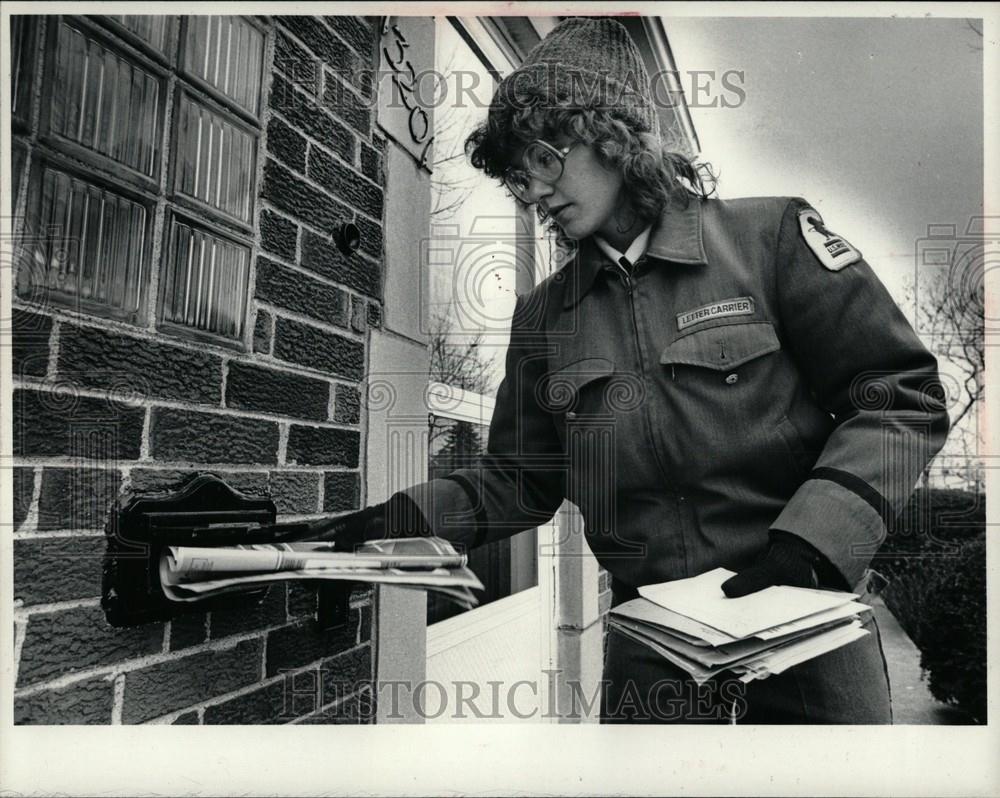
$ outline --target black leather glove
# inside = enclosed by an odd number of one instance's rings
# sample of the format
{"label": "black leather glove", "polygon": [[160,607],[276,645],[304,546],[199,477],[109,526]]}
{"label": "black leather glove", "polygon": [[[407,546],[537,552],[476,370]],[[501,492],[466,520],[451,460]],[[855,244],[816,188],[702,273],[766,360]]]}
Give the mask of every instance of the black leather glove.
{"label": "black leather glove", "polygon": [[811,545],[797,536],[780,532],[771,532],[769,546],[765,553],[752,565],[725,581],[720,587],[728,598],[741,597],[775,585],[785,585],[811,588],[824,587],[842,589],[842,579],[825,557]]}
{"label": "black leather glove", "polygon": [[387,501],[332,519],[322,519],[309,523],[309,533],[303,536],[302,540],[333,541],[337,550],[352,551],[367,541],[389,538],[414,537],[429,537],[433,534],[418,506],[404,494],[396,493]]}

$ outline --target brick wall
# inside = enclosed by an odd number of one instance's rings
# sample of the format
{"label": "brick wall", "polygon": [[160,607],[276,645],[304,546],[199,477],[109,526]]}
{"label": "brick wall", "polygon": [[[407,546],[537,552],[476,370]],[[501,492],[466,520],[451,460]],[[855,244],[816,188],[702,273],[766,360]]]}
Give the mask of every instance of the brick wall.
{"label": "brick wall", "polygon": [[[374,128],[373,85],[356,79],[374,62],[377,33],[374,20],[354,17],[276,17],[260,20],[266,27],[263,95],[247,331],[242,351],[209,343],[194,343],[159,331],[152,295],[145,323],[128,324],[62,307],[39,295],[14,297],[13,373],[14,381],[15,722],[21,723],[179,723],[362,722],[372,718],[372,592],[354,591],[348,625],[324,634],[314,628],[315,590],[296,584],[275,586],[260,606],[192,615],[126,630],[107,626],[99,604],[105,518],[116,499],[131,492],[174,488],[193,471],[212,471],[243,492],[271,494],[282,520],[355,509],[363,503],[364,414],[358,386],[367,365],[367,329],[382,319],[384,143]],[[36,109],[29,127],[14,135],[20,169],[28,170],[39,149],[38,106],[48,76],[40,54],[32,78]],[[334,224],[352,219],[361,231],[361,252],[342,257],[330,238]],[[154,220],[152,277],[162,268],[165,168]],[[16,208],[25,208],[23,187]]]}

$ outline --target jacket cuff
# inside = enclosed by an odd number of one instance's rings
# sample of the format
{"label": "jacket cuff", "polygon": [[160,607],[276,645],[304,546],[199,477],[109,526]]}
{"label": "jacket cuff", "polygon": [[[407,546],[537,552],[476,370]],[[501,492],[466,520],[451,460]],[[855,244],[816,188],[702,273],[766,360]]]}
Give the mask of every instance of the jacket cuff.
{"label": "jacket cuff", "polygon": [[473,503],[473,499],[462,484],[449,478],[442,478],[427,481],[399,491],[416,504],[434,535],[454,543],[461,544],[467,548],[473,548],[482,543],[482,530],[479,516]]}
{"label": "jacket cuff", "polygon": [[842,575],[847,585],[855,585],[860,580],[885,536],[885,526],[879,513],[862,497],[837,483],[822,479],[808,479],[796,492],[769,529],[776,531],[787,532],[805,540],[823,555]]}

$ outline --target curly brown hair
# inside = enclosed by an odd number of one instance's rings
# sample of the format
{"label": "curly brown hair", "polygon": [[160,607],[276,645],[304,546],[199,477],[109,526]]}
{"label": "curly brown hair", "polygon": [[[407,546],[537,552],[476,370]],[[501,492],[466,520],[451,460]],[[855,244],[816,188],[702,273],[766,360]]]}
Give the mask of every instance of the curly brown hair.
{"label": "curly brown hair", "polygon": [[[542,98],[526,94],[516,103],[494,103],[485,121],[472,131],[465,141],[465,151],[473,167],[502,182],[504,174],[522,148],[537,138],[551,142],[564,137],[592,146],[602,166],[619,169],[629,190],[629,197],[636,212],[644,222],[654,221],[670,203],[678,202],[686,206],[691,198],[707,198],[715,192],[717,178],[710,165],[688,157],[664,144],[652,133],[640,131],[616,116],[615,108],[589,108],[538,101]],[[569,243],[554,221],[551,226],[561,244]],[[547,219],[540,207],[536,206],[539,221]],[[514,198],[520,206],[525,204]]]}

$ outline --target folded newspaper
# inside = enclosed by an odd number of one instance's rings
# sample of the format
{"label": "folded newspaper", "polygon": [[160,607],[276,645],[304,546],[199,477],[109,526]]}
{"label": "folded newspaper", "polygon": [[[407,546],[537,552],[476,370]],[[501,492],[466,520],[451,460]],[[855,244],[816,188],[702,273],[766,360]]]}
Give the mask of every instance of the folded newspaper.
{"label": "folded newspaper", "polygon": [[783,586],[774,586],[740,598],[726,598],[720,585],[734,573],[722,567],[696,577],[640,587],[639,597],[611,609],[608,624],[622,634],[645,645],[691,675],[696,682],[703,683],[727,670],[744,682],[765,678],[868,635],[859,616],[872,608],[856,601],[857,594]]}
{"label": "folded newspaper", "polygon": [[308,541],[286,543],[207,547],[170,546],[165,548],[160,559],[160,579],[165,595],[174,601],[190,602],[257,587],[270,582],[308,579],[357,581],[432,590],[467,608],[475,607],[479,601],[470,590],[483,590],[483,585],[467,565],[467,555],[456,552],[448,541],[434,537],[390,539],[368,542],[354,552],[336,551],[333,543]]}

